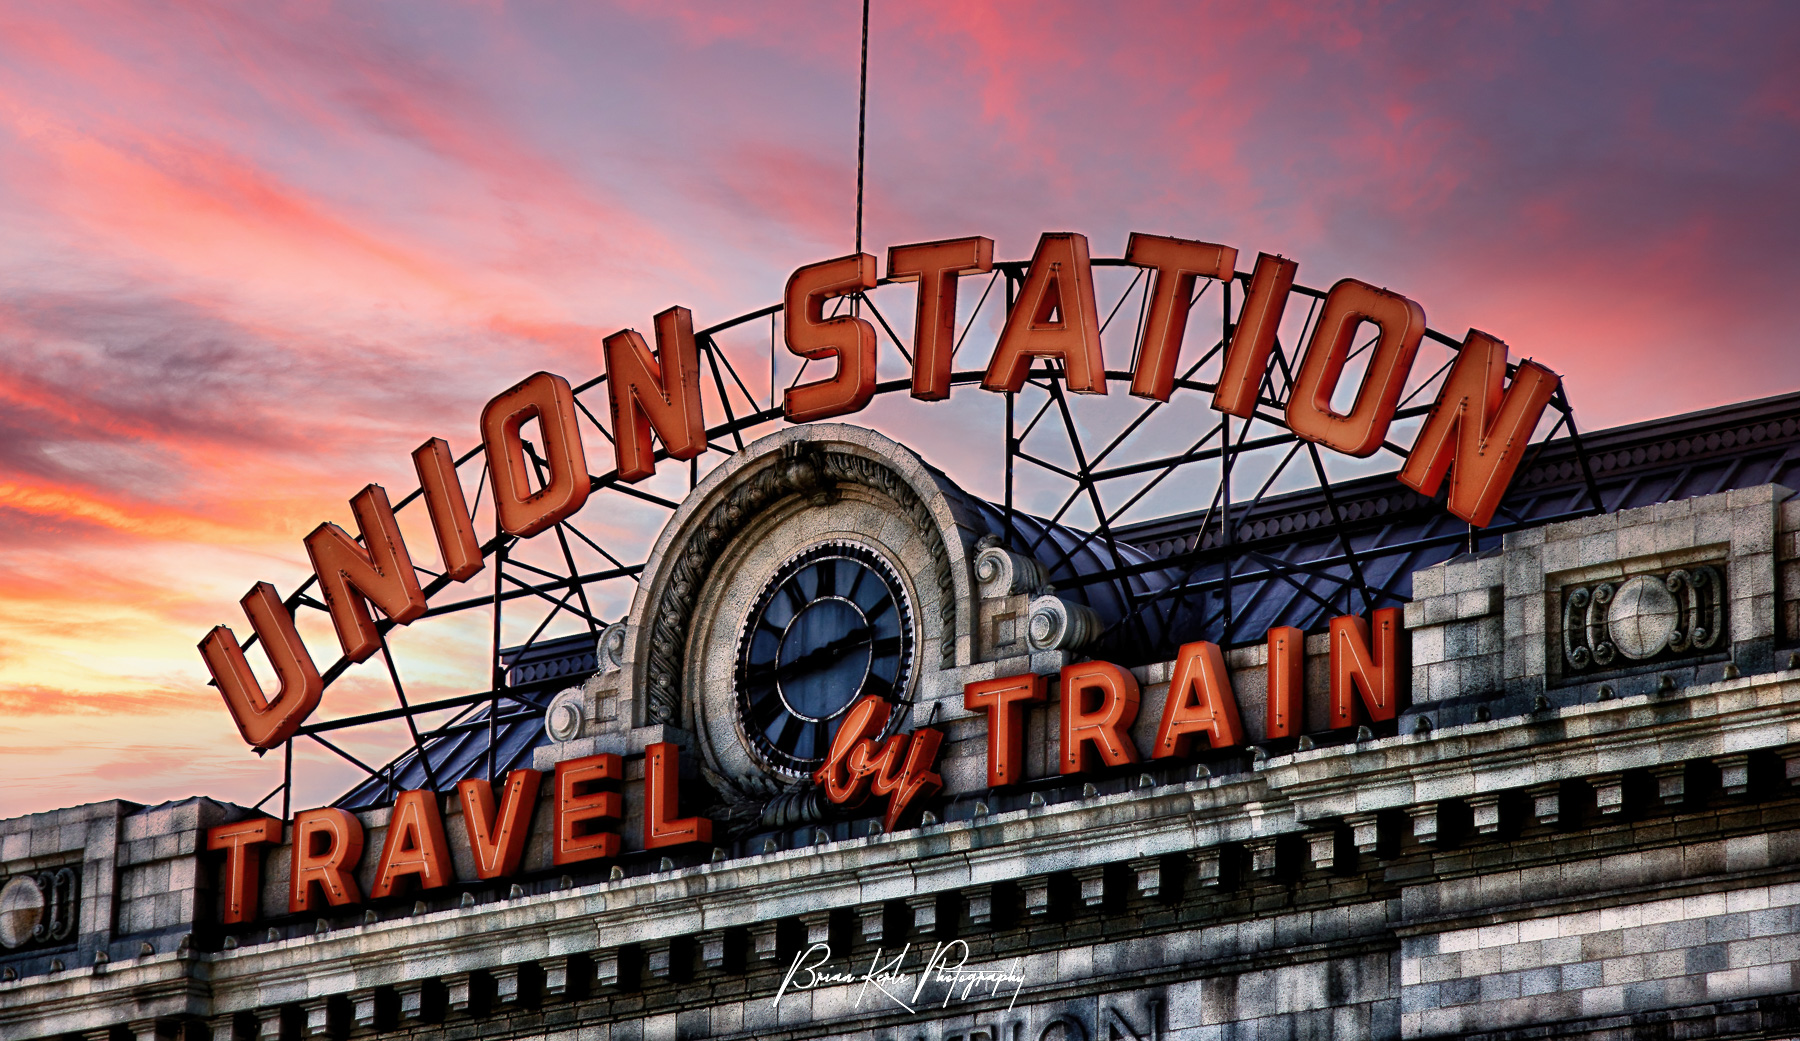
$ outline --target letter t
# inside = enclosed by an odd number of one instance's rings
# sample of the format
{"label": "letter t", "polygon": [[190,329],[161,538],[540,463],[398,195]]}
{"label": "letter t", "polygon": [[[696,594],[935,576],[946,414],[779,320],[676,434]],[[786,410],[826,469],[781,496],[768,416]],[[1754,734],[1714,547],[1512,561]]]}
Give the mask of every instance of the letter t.
{"label": "letter t", "polygon": [[965,686],[965,708],[985,710],[988,717],[988,783],[991,788],[1023,781],[1023,730],[1025,705],[1045,702],[1047,698],[1047,683],[1045,675],[1023,674],[970,683]]}

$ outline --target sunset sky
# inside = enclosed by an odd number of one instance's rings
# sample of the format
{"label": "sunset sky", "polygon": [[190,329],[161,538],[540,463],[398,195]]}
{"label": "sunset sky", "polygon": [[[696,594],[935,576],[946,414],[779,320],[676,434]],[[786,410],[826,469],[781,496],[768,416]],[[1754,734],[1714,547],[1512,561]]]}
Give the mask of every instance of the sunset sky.
{"label": "sunset sky", "polygon": [[[126,3],[12,0],[0,9],[0,691],[0,817],[113,797],[148,803],[199,793],[252,803],[279,780],[280,762],[249,755],[211,688],[194,645],[216,622],[249,632],[235,601],[259,578],[291,591],[309,572],[300,538],[323,519],[349,524],[348,497],[370,481],[411,489],[409,450],[434,434],[469,449],[483,402],[539,368],[580,381],[600,372],[599,339],[679,303],[702,325],[774,302],[795,266],[850,252],[854,232],[858,3]],[[987,234],[1003,259],[1025,259],[1042,230],[1083,231],[1099,256],[1119,256],[1131,230],[1213,241],[1297,258],[1305,285],[1354,276],[1420,300],[1433,327],[1458,335],[1476,325],[1560,372],[1585,429],[1800,389],[1800,7],[1790,4],[994,4],[875,1],[870,49],[866,242],[871,246]],[[921,412],[885,411],[880,424],[955,473],[956,440]],[[301,798],[329,799],[348,777],[321,773]]]}

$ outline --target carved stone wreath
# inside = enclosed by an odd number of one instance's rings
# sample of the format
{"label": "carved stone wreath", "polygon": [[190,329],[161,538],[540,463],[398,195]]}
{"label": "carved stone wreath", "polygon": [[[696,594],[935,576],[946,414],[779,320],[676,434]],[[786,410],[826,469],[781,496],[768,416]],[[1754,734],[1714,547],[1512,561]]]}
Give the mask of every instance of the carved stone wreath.
{"label": "carved stone wreath", "polygon": [[682,659],[696,603],[717,559],[735,536],[767,508],[788,496],[828,496],[836,485],[848,483],[866,487],[894,501],[930,551],[934,579],[939,590],[942,666],[954,665],[956,604],[950,557],[929,506],[900,474],[880,461],[845,452],[826,450],[803,440],[785,445],[780,459],[733,489],[710,510],[688,538],[669,571],[669,580],[650,620],[650,648],[646,671],[646,722],[680,725]]}

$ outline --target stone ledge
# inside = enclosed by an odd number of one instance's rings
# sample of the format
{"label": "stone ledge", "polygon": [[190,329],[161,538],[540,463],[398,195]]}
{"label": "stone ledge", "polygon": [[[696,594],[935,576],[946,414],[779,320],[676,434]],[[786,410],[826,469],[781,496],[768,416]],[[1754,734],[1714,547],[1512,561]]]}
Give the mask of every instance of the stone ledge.
{"label": "stone ledge", "polygon": [[1726,680],[1673,697],[1637,696],[1550,710],[1539,714],[1440,728],[1424,736],[1407,735],[1272,757],[1261,770],[1273,791],[1290,803],[1299,821],[1405,807],[1419,801],[1464,796],[1677,761],[1772,748],[1800,740],[1800,682],[1789,672]]}

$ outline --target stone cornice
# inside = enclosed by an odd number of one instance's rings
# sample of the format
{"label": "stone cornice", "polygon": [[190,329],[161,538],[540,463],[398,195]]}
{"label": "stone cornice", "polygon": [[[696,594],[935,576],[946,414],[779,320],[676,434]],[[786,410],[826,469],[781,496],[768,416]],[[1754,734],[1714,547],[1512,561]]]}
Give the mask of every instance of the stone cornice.
{"label": "stone cornice", "polygon": [[1699,758],[1775,748],[1800,741],[1800,670],[1721,681],[1665,699],[1641,695],[1507,719],[1449,727],[1419,736],[1403,736],[1295,753],[1269,760],[1262,773],[1271,790],[1292,804],[1298,820],[1306,822],[1409,806],[1427,800],[1458,798]]}

